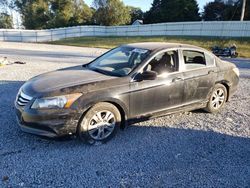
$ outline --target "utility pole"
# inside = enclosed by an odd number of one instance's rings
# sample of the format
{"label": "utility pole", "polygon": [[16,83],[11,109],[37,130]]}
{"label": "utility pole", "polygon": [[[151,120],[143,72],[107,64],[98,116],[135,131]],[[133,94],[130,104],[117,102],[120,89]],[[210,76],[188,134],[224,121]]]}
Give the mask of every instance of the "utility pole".
{"label": "utility pole", "polygon": [[243,0],[242,10],[241,15],[241,21],[244,21],[245,12],[246,4],[246,0]]}

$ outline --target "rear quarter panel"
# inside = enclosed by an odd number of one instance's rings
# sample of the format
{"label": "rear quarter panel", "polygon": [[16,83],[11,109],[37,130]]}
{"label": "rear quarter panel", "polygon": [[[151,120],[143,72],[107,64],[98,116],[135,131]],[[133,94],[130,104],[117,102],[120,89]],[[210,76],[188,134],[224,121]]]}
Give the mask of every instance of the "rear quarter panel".
{"label": "rear quarter panel", "polygon": [[218,72],[217,83],[223,83],[223,84],[228,86],[228,88],[227,88],[229,91],[228,100],[230,100],[230,99],[235,92],[236,92],[239,81],[239,76],[235,73],[233,69],[237,67],[232,63],[218,59],[216,61],[218,69]]}

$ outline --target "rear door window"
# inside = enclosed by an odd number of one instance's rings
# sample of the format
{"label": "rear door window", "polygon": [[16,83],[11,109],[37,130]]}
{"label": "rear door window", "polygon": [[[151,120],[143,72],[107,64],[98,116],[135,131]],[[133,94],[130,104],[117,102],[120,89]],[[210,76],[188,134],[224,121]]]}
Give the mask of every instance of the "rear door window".
{"label": "rear door window", "polygon": [[215,64],[215,57],[212,55],[205,53],[205,57],[207,66],[214,66]]}
{"label": "rear door window", "polygon": [[184,50],[183,52],[183,56],[185,68],[186,70],[190,70],[200,68],[206,67],[207,63],[206,65],[206,61],[205,54],[203,52],[187,50]]}

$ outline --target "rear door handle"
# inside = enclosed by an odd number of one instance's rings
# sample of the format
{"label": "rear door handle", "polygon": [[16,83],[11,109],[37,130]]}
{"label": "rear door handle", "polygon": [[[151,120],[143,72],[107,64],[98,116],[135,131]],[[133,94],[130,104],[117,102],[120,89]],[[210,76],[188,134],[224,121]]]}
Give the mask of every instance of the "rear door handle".
{"label": "rear door handle", "polygon": [[173,77],[172,82],[177,82],[183,80],[182,78],[178,77],[174,78]]}

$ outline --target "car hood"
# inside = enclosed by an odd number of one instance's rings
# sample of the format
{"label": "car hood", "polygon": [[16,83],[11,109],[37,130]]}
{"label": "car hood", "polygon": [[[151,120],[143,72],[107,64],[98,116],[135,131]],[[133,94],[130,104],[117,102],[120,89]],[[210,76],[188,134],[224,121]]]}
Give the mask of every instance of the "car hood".
{"label": "car hood", "polygon": [[57,91],[62,89],[67,88],[74,86],[92,83],[95,82],[106,80],[114,78],[114,77],[106,75],[86,69],[82,67],[77,67],[73,68],[63,69],[43,74],[42,74],[31,79],[26,82],[22,87],[22,91],[27,94],[33,96],[39,95],[39,94]]}

